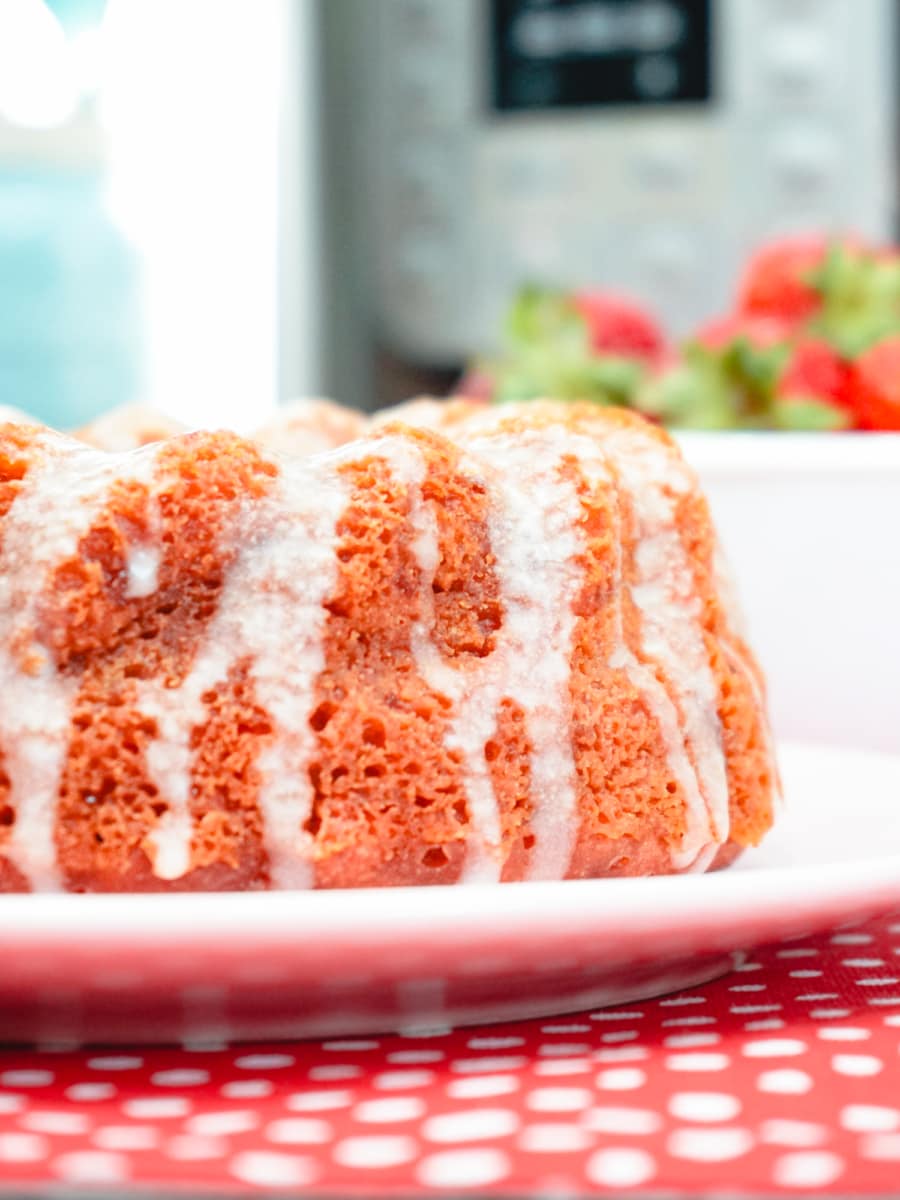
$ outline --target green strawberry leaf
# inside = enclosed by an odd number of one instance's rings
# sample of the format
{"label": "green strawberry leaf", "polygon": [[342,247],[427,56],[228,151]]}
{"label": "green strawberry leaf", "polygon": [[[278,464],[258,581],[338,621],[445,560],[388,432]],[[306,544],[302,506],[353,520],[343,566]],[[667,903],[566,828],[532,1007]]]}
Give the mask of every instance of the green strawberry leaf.
{"label": "green strawberry leaf", "polygon": [[532,284],[520,289],[507,314],[504,331],[508,344],[512,347],[530,347],[540,343],[551,342],[573,348],[589,349],[589,333],[586,323],[566,293],[546,287]]}
{"label": "green strawberry leaf", "polygon": [[745,337],[740,337],[733,345],[731,363],[737,379],[748,393],[757,398],[767,395],[775,386],[791,352],[784,342],[762,347],[755,345]]}
{"label": "green strawberry leaf", "polygon": [[590,358],[586,364],[586,379],[593,384],[595,390],[613,398],[614,403],[629,403],[646,375],[646,369],[638,360],[612,355],[604,355]]}
{"label": "green strawberry leaf", "polygon": [[644,375],[643,367],[626,359],[595,357],[580,353],[565,352],[559,347],[533,347],[528,350],[496,362],[488,369],[496,382],[495,397],[500,402],[548,397],[571,401],[584,400],[606,405],[613,404],[630,405]]}
{"label": "green strawberry leaf", "polygon": [[849,415],[832,404],[805,396],[787,396],[777,398],[773,405],[773,412],[775,428],[783,430],[801,432],[835,431],[850,428],[852,423]]}
{"label": "green strawberry leaf", "polygon": [[822,297],[821,310],[808,326],[813,332],[829,341],[844,357],[853,358],[881,339],[900,330],[900,261],[876,256],[870,252],[835,243],[829,250],[821,266],[811,273],[811,281]]}
{"label": "green strawberry leaf", "polygon": [[716,368],[716,364],[702,360],[681,362],[647,383],[636,395],[636,407],[646,415],[657,418],[665,424],[681,428],[704,429],[734,429],[738,424],[738,417],[732,393],[724,377]]}
{"label": "green strawberry leaf", "polygon": [[592,348],[588,326],[568,294],[554,289],[534,285],[521,289],[508,312],[505,330],[506,349],[493,361],[485,364],[486,373],[495,381],[494,399],[501,402],[553,397],[564,400],[585,400],[601,404],[630,405],[646,371],[643,364],[622,356],[600,355]]}

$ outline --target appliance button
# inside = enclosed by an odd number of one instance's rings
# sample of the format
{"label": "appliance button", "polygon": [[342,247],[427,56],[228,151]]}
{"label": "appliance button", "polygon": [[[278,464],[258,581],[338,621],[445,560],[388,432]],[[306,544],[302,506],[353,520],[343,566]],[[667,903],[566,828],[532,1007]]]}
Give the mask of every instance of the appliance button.
{"label": "appliance button", "polygon": [[835,138],[824,129],[796,128],[778,134],[772,143],[771,158],[776,180],[789,191],[808,192],[826,187],[833,182],[838,160],[838,148]]}
{"label": "appliance button", "polygon": [[658,101],[667,99],[677,94],[680,82],[680,67],[677,59],[667,54],[655,54],[638,57],[633,70],[633,84],[639,96],[646,99]]}
{"label": "appliance button", "polygon": [[821,34],[806,28],[792,27],[782,29],[769,38],[765,51],[765,72],[769,82],[784,94],[790,95],[809,92],[827,86],[828,49],[825,40]]}
{"label": "appliance button", "polygon": [[810,28],[815,28],[822,20],[829,20],[832,16],[833,0],[767,0],[770,10],[768,14],[761,12],[761,19],[766,22],[787,19],[794,23],[807,22]]}
{"label": "appliance button", "polygon": [[648,189],[661,190],[684,187],[696,173],[697,163],[696,155],[689,143],[681,139],[667,138],[651,142],[641,147],[632,159],[632,169],[637,182]]}
{"label": "appliance button", "polygon": [[574,185],[573,173],[570,160],[562,153],[548,152],[541,148],[536,147],[528,153],[505,153],[496,157],[490,167],[489,176],[492,188],[497,195],[519,200],[526,198],[548,197],[571,191]]}

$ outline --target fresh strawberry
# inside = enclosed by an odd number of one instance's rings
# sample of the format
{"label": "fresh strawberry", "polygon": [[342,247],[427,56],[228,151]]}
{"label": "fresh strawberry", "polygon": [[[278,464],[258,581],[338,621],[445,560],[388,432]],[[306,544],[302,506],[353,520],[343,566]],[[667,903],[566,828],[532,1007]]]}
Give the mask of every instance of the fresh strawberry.
{"label": "fresh strawberry", "polygon": [[715,319],[703,326],[693,334],[691,340],[711,351],[719,351],[742,339],[755,348],[763,349],[787,340],[791,335],[791,328],[781,320],[766,316],[756,316],[739,313]]}
{"label": "fresh strawberry", "polygon": [[666,346],[665,338],[654,319],[635,303],[616,294],[602,291],[583,291],[573,294],[572,302],[587,324],[591,347],[598,354],[638,359],[649,365],[655,365],[663,356]]}
{"label": "fresh strawberry", "polygon": [[895,334],[879,342],[867,350],[853,363],[850,386],[850,399],[862,428],[881,431],[900,431],[900,334]]}
{"label": "fresh strawberry", "polygon": [[782,239],[763,247],[752,257],[745,271],[739,291],[739,310],[744,313],[777,318],[792,323],[799,323],[813,316],[820,307],[820,294],[810,278],[813,272],[822,265],[830,245],[824,237],[795,237]]}
{"label": "fresh strawberry", "polygon": [[790,356],[778,381],[777,392],[781,395],[811,395],[843,402],[846,394],[847,378],[847,367],[829,343],[817,338],[802,338],[793,345]]}
{"label": "fresh strawberry", "polygon": [[[602,405],[632,405],[636,391],[649,371],[648,355],[662,353],[663,343],[656,326],[633,305],[593,294],[590,320],[585,313],[587,302],[570,292],[531,285],[520,290],[507,313],[502,348],[498,355],[473,365],[478,397],[500,402],[552,397],[562,400],[586,400]],[[600,325],[601,308],[609,318],[601,335]],[[601,336],[605,347],[597,349]],[[465,388],[471,395],[469,380]]]}
{"label": "fresh strawberry", "polygon": [[657,382],[647,385],[638,397],[638,405],[669,424],[695,428],[777,428],[799,430],[847,429],[853,422],[847,399],[847,368],[837,352],[827,342],[803,335],[795,336],[780,320],[738,314],[716,321],[700,330],[684,348],[682,366]]}
{"label": "fresh strawberry", "polygon": [[829,343],[820,338],[802,338],[791,347],[790,355],[776,383],[774,398],[776,424],[790,428],[847,428],[856,423],[849,393],[850,369]]}
{"label": "fresh strawberry", "polygon": [[791,352],[779,323],[755,318],[733,317],[709,325],[682,347],[682,358],[678,365],[647,381],[636,397],[636,404],[645,413],[675,427],[702,429],[767,428],[772,424],[772,399],[777,381]]}

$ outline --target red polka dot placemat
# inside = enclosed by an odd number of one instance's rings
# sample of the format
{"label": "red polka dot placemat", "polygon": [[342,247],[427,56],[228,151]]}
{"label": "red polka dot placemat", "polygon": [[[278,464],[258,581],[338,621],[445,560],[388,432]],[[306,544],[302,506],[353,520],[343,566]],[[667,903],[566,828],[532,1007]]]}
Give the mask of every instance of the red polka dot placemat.
{"label": "red polka dot placemat", "polygon": [[896,917],[821,939],[795,942],[758,953],[732,974],[705,987],[633,1006],[544,1020],[472,1029],[424,1031],[421,1035],[251,1046],[68,1052],[6,1050],[0,1056],[0,1178],[7,1186],[126,1184],[223,1192],[279,1188],[329,1194],[460,1193],[537,1195],[632,1191],[880,1192],[894,1188],[900,1172],[900,921]]}

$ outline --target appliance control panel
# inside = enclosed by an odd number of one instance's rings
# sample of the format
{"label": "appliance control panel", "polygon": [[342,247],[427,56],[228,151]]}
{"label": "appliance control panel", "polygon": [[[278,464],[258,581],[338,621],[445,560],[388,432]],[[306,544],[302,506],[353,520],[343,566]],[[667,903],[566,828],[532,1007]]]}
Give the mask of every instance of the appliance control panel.
{"label": "appliance control panel", "polygon": [[677,335],[723,307],[745,253],[765,238],[791,232],[852,230],[877,238],[894,232],[896,8],[892,0],[487,0],[378,0],[369,52],[369,197],[377,313],[382,337],[391,348],[420,363],[453,364],[490,345],[513,291],[527,281],[615,288],[644,301]]}

